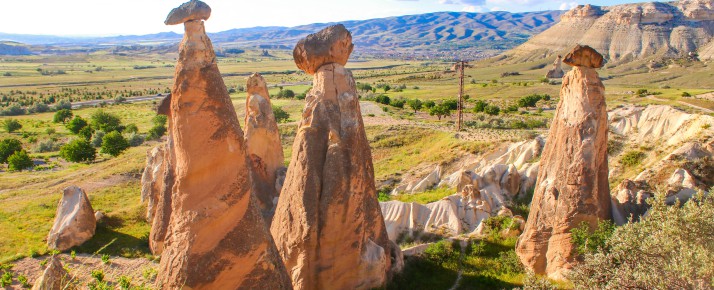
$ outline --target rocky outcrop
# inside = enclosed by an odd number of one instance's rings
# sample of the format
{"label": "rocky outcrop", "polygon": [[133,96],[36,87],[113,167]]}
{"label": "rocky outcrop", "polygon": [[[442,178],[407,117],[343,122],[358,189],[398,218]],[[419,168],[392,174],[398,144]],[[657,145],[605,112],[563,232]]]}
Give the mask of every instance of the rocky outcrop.
{"label": "rocky outcrop", "polygon": [[637,222],[645,213],[649,208],[647,203],[647,199],[653,196],[649,190],[645,181],[641,181],[625,179],[618,185],[612,193],[612,213],[613,221],[618,225],[623,225],[630,221]]}
{"label": "rocky outcrop", "polygon": [[293,56],[297,67],[309,74],[314,75],[321,66],[331,63],[336,63],[342,66],[346,64],[353,50],[352,35],[343,25],[339,24],[328,27],[315,34],[311,34],[299,41],[293,51]]}
{"label": "rocky outcrop", "polygon": [[141,202],[147,204],[147,210],[146,219],[150,224],[153,220],[158,200],[158,194],[161,188],[161,180],[160,176],[163,175],[164,165],[165,144],[161,144],[147,151],[146,165],[143,171],[141,181]]}
{"label": "rocky outcrop", "polygon": [[[250,170],[242,132],[227,90],[217,66],[214,50],[201,20],[191,20],[184,23],[185,33],[180,45],[171,100],[170,129],[175,167],[175,183],[172,201],[172,211],[157,278],[158,288],[167,289],[186,288],[201,289],[291,289],[290,281],[251,191]],[[181,19],[201,19],[201,14],[188,16]]]}
{"label": "rocky outcrop", "polygon": [[[607,148],[607,115],[603,84],[594,68],[586,66],[576,66],[564,77],[560,95],[560,100],[550,127],[549,137],[541,156],[538,177],[529,215],[525,228],[516,245],[516,252],[524,265],[537,273],[546,274],[553,279],[563,279],[567,271],[573,267],[576,255],[575,249],[571,242],[570,230],[584,222],[595,228],[600,220],[611,219],[611,206],[608,179]],[[564,59],[573,59],[573,63],[594,64],[593,60],[578,59],[578,56],[587,55],[587,47],[578,46]]]}
{"label": "rocky outcrop", "polygon": [[547,30],[535,36],[506,54],[518,60],[543,58],[564,52],[576,44],[588,45],[603,54],[605,58],[614,63],[619,63],[642,59],[650,56],[667,57],[685,56],[704,47],[714,39],[714,10],[711,0],[694,0],[690,1],[658,2],[625,4],[607,7],[601,7],[589,5],[579,5],[561,16],[561,21]]}
{"label": "rocky outcrop", "polygon": [[[161,159],[161,166],[151,183],[153,183],[155,205],[151,221],[151,228],[149,238],[149,245],[151,250],[154,255],[159,255],[163,252],[164,242],[169,227],[172,208],[172,195],[175,182],[175,173],[174,142],[170,132],[167,138],[167,143],[156,146],[163,155]],[[169,124],[169,129],[172,127]]]}
{"label": "rocky outcrop", "polygon": [[[690,114],[672,107],[663,105],[650,105],[646,107],[627,106],[612,110],[609,114],[609,119],[611,131],[615,134],[628,137],[633,142],[641,144],[648,142],[659,142],[669,145],[676,145],[686,141],[696,139],[703,132],[702,127],[714,127],[714,117],[705,115],[695,114]],[[709,129],[707,135],[713,135]]]}
{"label": "rocky outcrop", "polygon": [[96,228],[96,220],[94,215],[94,211],[86,194],[82,189],[76,186],[69,186],[63,190],[63,195],[59,202],[54,223],[48,235],[47,241],[49,249],[55,249],[63,251],[82,244],[94,236]]}
{"label": "rocky outcrop", "polygon": [[341,65],[348,59],[352,46],[349,33],[340,25],[327,28],[300,41],[294,51],[296,65],[309,73],[314,73],[313,86],[306,98],[306,103],[293,147],[293,153],[271,228],[271,232],[296,289],[368,289],[382,287],[387,280],[392,265],[396,265],[397,257],[390,257],[390,253],[399,253],[389,241],[376,195],[371,154],[362,119],[355,85],[352,74]]}
{"label": "rocky outcrop", "polygon": [[47,266],[42,275],[34,281],[32,289],[35,290],[58,290],[67,289],[71,282],[72,278],[69,274],[63,267],[58,257],[52,255],[48,260]]}
{"label": "rocky outcrop", "polygon": [[552,66],[552,67],[546,74],[546,78],[562,78],[564,75],[564,71],[563,71],[561,62],[562,56],[558,55]]}
{"label": "rocky outcrop", "polygon": [[253,192],[256,196],[261,210],[265,219],[269,224],[272,218],[278,198],[280,192],[276,188],[277,175],[283,167],[284,156],[277,124],[273,113],[266,82],[260,74],[256,73],[249,77],[246,86],[247,90],[245,124],[245,138],[247,153],[250,161],[253,184]]}

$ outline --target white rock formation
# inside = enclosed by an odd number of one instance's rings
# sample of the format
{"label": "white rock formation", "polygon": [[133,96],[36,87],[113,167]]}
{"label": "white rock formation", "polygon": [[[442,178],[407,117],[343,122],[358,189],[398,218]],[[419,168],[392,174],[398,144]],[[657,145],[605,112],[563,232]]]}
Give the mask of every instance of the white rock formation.
{"label": "white rock formation", "polygon": [[63,189],[63,197],[59,202],[53,226],[48,235],[47,241],[49,249],[56,249],[62,251],[67,250],[74,246],[80,245],[91,238],[95,234],[96,222],[94,211],[85,192],[80,188],[76,186],[71,186]]}

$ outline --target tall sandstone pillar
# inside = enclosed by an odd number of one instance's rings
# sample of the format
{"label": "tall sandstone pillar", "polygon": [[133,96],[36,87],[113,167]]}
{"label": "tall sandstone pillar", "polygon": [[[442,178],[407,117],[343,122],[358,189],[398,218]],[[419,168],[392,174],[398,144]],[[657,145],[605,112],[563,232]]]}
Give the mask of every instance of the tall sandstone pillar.
{"label": "tall sandstone pillar", "polygon": [[210,9],[204,2],[190,1],[173,10],[165,22],[170,25],[184,23],[185,34],[180,46],[171,101],[170,128],[173,141],[173,154],[175,181],[171,205],[172,209],[157,280],[158,286],[163,289],[291,289],[290,281],[251,192],[251,182],[243,135],[236,114],[217,66],[213,47],[205,32],[203,21],[210,16]]}
{"label": "tall sandstone pillar", "polygon": [[564,279],[567,272],[573,267],[577,253],[571,242],[571,230],[585,221],[592,229],[596,228],[598,221],[611,218],[611,210],[608,179],[607,148],[607,114],[604,87],[595,69],[603,66],[603,57],[593,49],[587,46],[577,46],[563,60],[574,68],[565,75],[560,93],[560,98],[541,159],[535,191],[528,220],[516,246],[516,251],[522,263],[539,274],[546,274],[553,279]]}
{"label": "tall sandstone pillar", "polygon": [[291,278],[295,289],[366,289],[377,288],[385,284],[392,262],[390,257],[397,253],[389,241],[376,194],[370,148],[367,140],[354,81],[350,72],[343,67],[353,49],[350,33],[341,25],[334,25],[299,41],[293,52],[297,66],[309,74],[314,74],[313,87],[306,97],[306,104],[292,150],[292,157],[271,227],[271,232]]}
{"label": "tall sandstone pillar", "polygon": [[245,139],[248,157],[252,168],[253,191],[257,198],[260,208],[267,223],[270,224],[279,194],[276,188],[276,175],[277,171],[284,168],[284,155],[277,124],[273,112],[266,82],[260,74],[256,73],[248,78],[246,87],[247,91],[245,114]]}

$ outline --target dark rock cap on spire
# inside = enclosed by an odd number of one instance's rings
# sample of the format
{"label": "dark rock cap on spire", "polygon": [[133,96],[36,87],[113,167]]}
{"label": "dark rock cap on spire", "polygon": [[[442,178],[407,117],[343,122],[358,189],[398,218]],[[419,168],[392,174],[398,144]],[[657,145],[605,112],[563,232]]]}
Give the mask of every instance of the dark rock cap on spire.
{"label": "dark rock cap on spire", "polygon": [[167,25],[174,25],[183,23],[194,20],[207,20],[210,16],[211,12],[211,8],[205,3],[201,1],[197,0],[191,0],[191,1],[184,3],[178,7],[171,10],[164,23]]}
{"label": "dark rock cap on spire", "polygon": [[605,62],[603,56],[594,49],[586,45],[584,46],[576,45],[571,52],[567,54],[563,60],[563,62],[569,65],[574,66],[579,66],[593,68],[601,68]]}
{"label": "dark rock cap on spire", "polygon": [[343,66],[346,64],[354,47],[351,34],[342,24],[337,24],[326,28],[316,33],[309,35],[298,42],[293,51],[294,60],[298,68],[311,75],[315,74],[320,67],[326,64],[337,63]]}

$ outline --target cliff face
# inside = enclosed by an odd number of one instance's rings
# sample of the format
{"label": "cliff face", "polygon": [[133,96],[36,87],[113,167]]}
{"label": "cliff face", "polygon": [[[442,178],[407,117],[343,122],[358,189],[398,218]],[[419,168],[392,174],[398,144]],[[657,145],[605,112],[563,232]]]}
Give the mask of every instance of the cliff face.
{"label": "cliff face", "polygon": [[[537,59],[564,52],[576,44],[588,45],[601,53],[612,63],[625,62],[650,56],[677,56],[686,55],[691,52],[705,52],[704,48],[714,39],[714,0],[694,0],[664,3],[659,2],[626,4],[607,7],[581,5],[563,14],[559,23],[505,54],[518,59]],[[707,57],[711,57],[709,52]]]}

